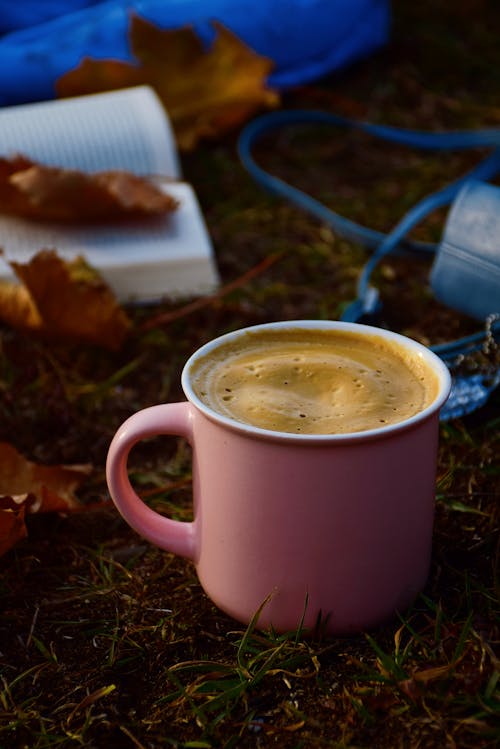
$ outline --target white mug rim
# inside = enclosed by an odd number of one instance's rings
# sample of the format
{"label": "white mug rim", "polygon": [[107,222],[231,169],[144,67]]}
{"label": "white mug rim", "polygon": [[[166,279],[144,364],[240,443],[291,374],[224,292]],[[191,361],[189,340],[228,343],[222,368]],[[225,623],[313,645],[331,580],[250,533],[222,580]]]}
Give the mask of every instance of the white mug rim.
{"label": "white mug rim", "polygon": [[[433,351],[417,341],[399,333],[390,330],[355,322],[350,322],[314,319],[291,320],[263,323],[233,330],[210,340],[197,349],[189,358],[184,365],[181,376],[181,385],[187,400],[199,411],[211,420],[231,429],[256,438],[305,444],[310,443],[343,443],[375,439],[389,436],[412,427],[422,422],[440,410],[448,398],[451,387],[451,377],[448,367]],[[402,421],[367,430],[330,434],[292,433],[261,428],[223,415],[203,402],[195,393],[190,383],[190,373],[193,366],[198,360],[226,343],[233,341],[248,333],[282,328],[308,330],[341,330],[356,332],[375,337],[382,337],[408,349],[422,358],[438,378],[439,386],[437,395],[427,407]]]}

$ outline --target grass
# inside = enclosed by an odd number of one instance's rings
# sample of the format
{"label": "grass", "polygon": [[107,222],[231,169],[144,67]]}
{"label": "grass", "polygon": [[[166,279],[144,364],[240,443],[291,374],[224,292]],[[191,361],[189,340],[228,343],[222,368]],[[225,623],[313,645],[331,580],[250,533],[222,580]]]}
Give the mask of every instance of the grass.
{"label": "grass", "polygon": [[[206,145],[184,159],[185,173],[196,188],[213,237],[224,286],[222,294],[191,306],[167,304],[131,311],[135,331],[122,351],[112,354],[85,347],[49,344],[0,329],[0,435],[34,460],[58,463],[92,463],[95,469],[80,495],[88,511],[63,517],[30,517],[28,538],[0,560],[0,749],[36,749],[116,746],[134,749],[252,747],[363,749],[491,749],[500,745],[500,608],[499,599],[500,399],[498,391],[481,412],[441,426],[433,559],[428,584],[412,608],[379,629],[347,638],[328,638],[321,633],[259,631],[254,621],[245,629],[224,615],[204,596],[191,564],[151,547],[129,529],[110,506],[104,478],[104,457],[115,429],[131,412],[157,402],[180,399],[179,372],[186,357],[201,343],[229,329],[269,320],[305,317],[335,318],[350,300],[366,253],[290,206],[269,197],[251,182],[237,161],[234,138]],[[284,106],[314,106],[390,124],[426,129],[499,126],[499,12],[495,2],[413,3],[403,0],[394,6],[393,36],[389,48],[350,70],[287,95]],[[413,201],[466,169],[476,155],[431,156],[379,144],[363,136],[333,136],[329,131],[305,128],[279,135],[259,146],[259,156],[269,167],[362,223],[387,231]],[[428,265],[391,257],[379,272],[386,324],[430,343],[470,330],[470,322],[442,307],[428,294]],[[131,465],[135,483],[151,506],[178,519],[191,518],[190,451],[181,440],[154,439],[134,448]],[[435,240],[442,230],[442,213],[418,228],[421,239]]]}

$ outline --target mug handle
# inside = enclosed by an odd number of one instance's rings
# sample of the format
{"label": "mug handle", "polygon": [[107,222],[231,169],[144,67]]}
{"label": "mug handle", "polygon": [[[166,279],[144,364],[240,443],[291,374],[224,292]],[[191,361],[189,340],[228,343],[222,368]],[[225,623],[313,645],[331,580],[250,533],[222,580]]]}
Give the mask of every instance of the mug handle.
{"label": "mug handle", "polygon": [[192,412],[188,401],[154,406],[139,411],[131,416],[121,425],[110,444],[106,466],[106,478],[111,497],[121,515],[130,526],[146,539],[156,546],[194,561],[196,555],[194,523],[173,520],[164,516],[148,507],[132,488],[128,475],[127,464],[129,454],[133,446],[142,439],[163,434],[181,436],[191,443],[193,435],[192,426]]}

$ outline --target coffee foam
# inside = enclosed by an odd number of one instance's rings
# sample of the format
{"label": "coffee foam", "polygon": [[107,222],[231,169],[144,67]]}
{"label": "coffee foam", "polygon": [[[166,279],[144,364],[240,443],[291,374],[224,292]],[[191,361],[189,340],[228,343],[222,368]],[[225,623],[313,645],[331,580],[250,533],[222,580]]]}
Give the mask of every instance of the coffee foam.
{"label": "coffee foam", "polygon": [[421,411],[435,399],[438,389],[437,378],[418,355],[381,337],[337,330],[298,329],[250,331],[233,342],[224,344],[198,361],[193,368],[191,377],[193,388],[200,400],[217,412],[235,420],[273,431],[310,434],[328,434],[358,432],[400,422]]}

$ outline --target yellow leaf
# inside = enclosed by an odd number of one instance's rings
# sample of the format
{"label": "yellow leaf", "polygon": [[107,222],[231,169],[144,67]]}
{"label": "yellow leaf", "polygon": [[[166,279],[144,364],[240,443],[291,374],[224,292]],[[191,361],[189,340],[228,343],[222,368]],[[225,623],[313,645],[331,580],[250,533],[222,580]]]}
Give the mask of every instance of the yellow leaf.
{"label": "yellow leaf", "polygon": [[179,147],[185,151],[195,147],[201,138],[217,136],[242,123],[262,107],[273,107],[279,103],[279,95],[266,87],[266,81],[273,67],[272,61],[255,53],[236,36],[221,24],[213,23],[217,33],[211,48],[207,50],[191,28],[161,30],[147,21],[132,15],[130,31],[131,48],[139,63],[135,64],[113,60],[94,60],[86,57],[78,67],[62,76],[57,83],[58,96],[73,96],[147,83],[154,88],[165,106],[173,125]]}
{"label": "yellow leaf", "polygon": [[43,326],[42,320],[34,302],[27,288],[14,282],[4,281],[0,281],[0,319],[12,327],[34,331],[40,331]]}
{"label": "yellow leaf", "polygon": [[23,285],[8,283],[0,284],[0,319],[17,328],[43,334],[48,337],[92,343],[115,351],[122,345],[130,328],[130,320],[98,273],[89,266],[81,256],[66,262],[52,250],[41,250],[26,264],[11,262],[12,267]]}

